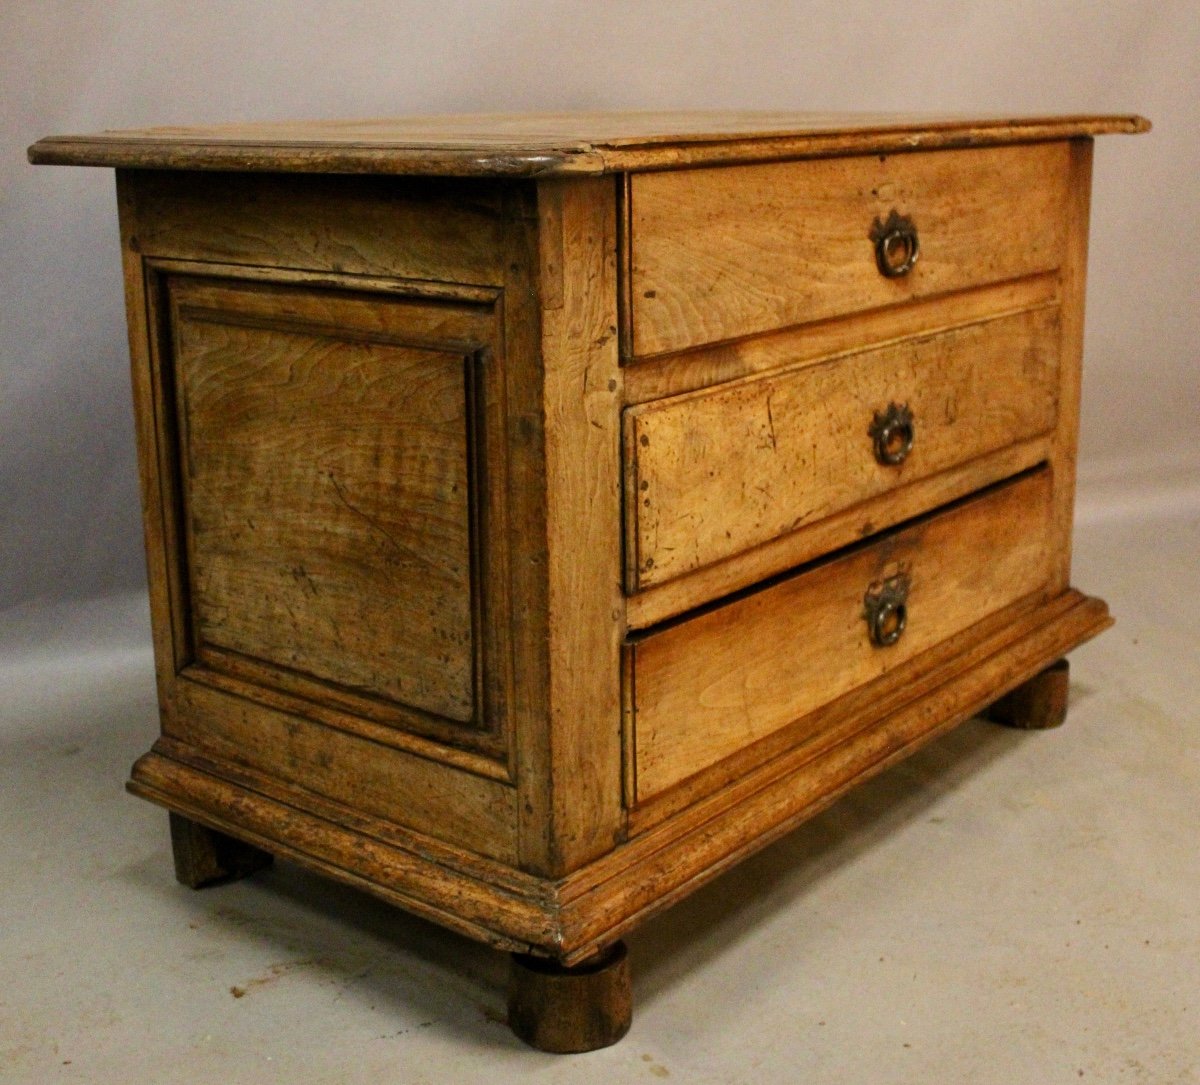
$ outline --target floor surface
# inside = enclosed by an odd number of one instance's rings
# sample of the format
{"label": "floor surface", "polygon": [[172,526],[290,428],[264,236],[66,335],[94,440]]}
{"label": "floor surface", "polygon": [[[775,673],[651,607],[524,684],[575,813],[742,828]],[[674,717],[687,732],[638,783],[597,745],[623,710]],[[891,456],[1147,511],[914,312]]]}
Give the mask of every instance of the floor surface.
{"label": "floor surface", "polygon": [[144,597],[0,614],[0,1083],[354,1083],[649,1082],[874,1085],[1043,1085],[1084,1082],[1186,1084],[1200,1081],[1200,521],[1191,514],[1138,523],[1086,522],[1078,535],[1074,582],[1109,599],[1119,625],[1072,655],[1071,713],[1064,729],[1027,735],[973,720],[655,920],[630,938],[636,1020],[619,1046],[584,1056],[552,1057],[524,1048],[503,1024],[504,957],[285,863],[244,882],[195,893],[173,881],[165,814],[121,791],[129,765],[157,731]]}

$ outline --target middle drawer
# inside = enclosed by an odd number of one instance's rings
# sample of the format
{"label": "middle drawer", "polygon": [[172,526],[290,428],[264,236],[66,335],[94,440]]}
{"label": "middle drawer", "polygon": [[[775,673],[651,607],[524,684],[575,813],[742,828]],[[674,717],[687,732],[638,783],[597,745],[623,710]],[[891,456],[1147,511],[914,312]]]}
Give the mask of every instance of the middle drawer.
{"label": "middle drawer", "polygon": [[[625,412],[627,587],[635,593],[725,560],[849,508],[984,455],[1052,431],[1057,417],[1060,318],[1057,306],[1049,305],[798,367],[630,407]],[[855,529],[847,524],[845,538],[832,540],[836,546],[855,539]]]}

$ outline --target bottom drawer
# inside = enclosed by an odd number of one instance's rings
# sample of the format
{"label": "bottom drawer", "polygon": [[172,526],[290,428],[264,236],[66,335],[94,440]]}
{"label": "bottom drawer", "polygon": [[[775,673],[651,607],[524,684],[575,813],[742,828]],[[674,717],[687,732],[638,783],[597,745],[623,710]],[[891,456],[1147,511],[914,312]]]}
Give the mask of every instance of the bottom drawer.
{"label": "bottom drawer", "polygon": [[1045,587],[1051,578],[1051,471],[1042,468],[865,543],[719,607],[651,633],[630,646],[631,703],[635,801],[642,802],[857,687],[884,674],[985,617]]}

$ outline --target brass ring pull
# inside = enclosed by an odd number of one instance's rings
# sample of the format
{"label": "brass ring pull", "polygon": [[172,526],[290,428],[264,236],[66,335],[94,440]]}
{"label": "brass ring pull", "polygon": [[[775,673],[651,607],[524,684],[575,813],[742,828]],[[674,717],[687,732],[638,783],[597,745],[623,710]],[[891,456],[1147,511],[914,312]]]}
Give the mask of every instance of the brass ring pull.
{"label": "brass ring pull", "polygon": [[913,414],[907,404],[899,406],[890,402],[885,412],[876,412],[868,433],[873,439],[875,457],[880,464],[886,466],[898,466],[904,462],[912,450],[915,438],[915,423]]}
{"label": "brass ring pull", "polygon": [[919,259],[919,240],[916,226],[911,217],[899,215],[893,208],[885,221],[875,220],[869,236],[875,245],[876,262],[880,273],[887,278],[899,278],[909,273]]}
{"label": "brass ring pull", "polygon": [[899,641],[907,626],[907,599],[910,586],[909,577],[903,572],[869,588],[864,599],[864,617],[867,623],[870,642],[875,647],[891,647]]}

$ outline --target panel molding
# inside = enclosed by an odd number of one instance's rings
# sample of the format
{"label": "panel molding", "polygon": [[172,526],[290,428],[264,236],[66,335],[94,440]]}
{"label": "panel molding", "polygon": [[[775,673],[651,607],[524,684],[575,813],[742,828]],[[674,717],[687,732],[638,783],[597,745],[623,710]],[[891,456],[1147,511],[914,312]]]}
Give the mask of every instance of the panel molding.
{"label": "panel molding", "polygon": [[[507,539],[488,528],[506,517],[507,470],[501,289],[472,286],[176,260],[145,259],[143,265],[150,332],[168,573],[175,677],[304,716],[316,722],[491,778],[512,780],[508,716],[513,670],[509,632],[509,599],[500,570],[508,569]],[[471,711],[464,719],[251,653],[204,635],[196,614],[195,558],[188,522],[187,443],[176,333],[181,319],[440,354],[462,369],[465,445],[470,683]],[[376,308],[382,294],[414,317],[413,326],[397,329],[350,327],[335,320],[296,315],[230,310],[208,301],[246,292],[284,299],[328,301],[332,314],[340,301],[368,300]]]}

